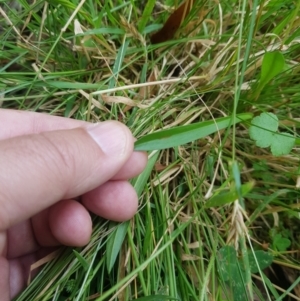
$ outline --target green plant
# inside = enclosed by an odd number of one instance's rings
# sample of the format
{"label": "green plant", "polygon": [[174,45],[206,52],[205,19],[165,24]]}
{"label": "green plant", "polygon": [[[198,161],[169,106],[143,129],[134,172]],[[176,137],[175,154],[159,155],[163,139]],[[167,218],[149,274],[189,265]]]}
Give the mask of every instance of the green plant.
{"label": "green plant", "polygon": [[[222,300],[265,300],[294,297],[291,289],[275,287],[262,271],[265,262],[278,261],[296,271],[300,266],[296,251],[300,248],[299,227],[299,134],[299,22],[300,2],[291,0],[218,1],[195,0],[189,13],[172,38],[159,44],[151,44],[151,36],[160,29],[183,2],[173,0],[161,1],[81,0],[30,1],[18,0],[18,13],[5,1],[1,3],[0,102],[2,108],[34,111],[92,122],[114,119],[126,124],[137,138],[135,151],[148,151],[149,161],[146,170],[136,179],[131,180],[139,198],[139,211],[133,219],[123,224],[112,223],[93,216],[94,229],[90,243],[83,248],[64,248],[53,260],[49,261],[16,300],[146,300],[173,299],[197,301]],[[271,236],[274,220],[279,221],[290,234],[280,231]],[[230,278],[229,272],[236,277],[237,286]],[[268,252],[261,252],[262,246],[269,246]],[[261,287],[270,294],[262,294]],[[256,281],[250,277],[255,273]]]}
{"label": "green plant", "polygon": [[295,143],[295,139],[292,134],[284,132],[277,133],[279,124],[277,116],[272,113],[263,113],[256,117],[252,118],[250,129],[249,127],[249,132],[251,139],[255,140],[256,145],[263,148],[270,147],[273,155],[278,156],[283,155],[287,155],[292,149]]}

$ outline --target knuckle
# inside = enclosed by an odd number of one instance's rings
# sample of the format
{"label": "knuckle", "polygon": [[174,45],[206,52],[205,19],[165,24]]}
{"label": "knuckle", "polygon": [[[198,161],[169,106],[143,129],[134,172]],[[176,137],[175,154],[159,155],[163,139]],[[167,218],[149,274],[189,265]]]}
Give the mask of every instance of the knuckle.
{"label": "knuckle", "polygon": [[78,153],[78,147],[74,141],[70,144],[68,140],[63,136],[56,135],[54,138],[50,136],[52,135],[42,134],[45,141],[44,146],[46,148],[47,156],[43,156],[43,158],[45,165],[52,175],[52,181],[54,181],[56,185],[61,185],[62,190],[65,190],[65,193],[68,189],[68,184],[73,176],[77,174],[76,154]]}

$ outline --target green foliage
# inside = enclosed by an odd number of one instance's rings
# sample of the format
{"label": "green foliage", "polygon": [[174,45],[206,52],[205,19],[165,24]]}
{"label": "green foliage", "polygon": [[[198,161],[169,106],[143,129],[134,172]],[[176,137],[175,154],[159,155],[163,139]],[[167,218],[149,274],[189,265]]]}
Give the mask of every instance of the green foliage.
{"label": "green foliage", "polygon": [[220,249],[217,256],[219,263],[219,269],[220,275],[224,281],[229,281],[232,279],[237,279],[234,277],[240,278],[246,269],[250,268],[251,273],[256,273],[271,265],[273,258],[271,254],[261,250],[254,251],[254,253],[248,253],[247,255],[248,257],[249,267],[244,267],[242,258],[238,258],[236,251],[232,246],[225,246]]}
{"label": "green foliage", "polygon": [[289,153],[293,147],[295,143],[295,138],[289,133],[277,133],[279,123],[277,116],[272,113],[262,113],[262,114],[252,119],[250,129],[249,127],[249,132],[251,139],[255,140],[256,145],[262,148],[271,147],[272,154],[276,156],[285,155]]}
{"label": "green foliage", "polygon": [[[229,190],[227,189],[222,190],[218,192],[213,196],[205,203],[205,207],[207,208],[220,206],[231,203],[239,199],[239,194],[235,186]],[[241,196],[243,197],[247,195],[252,189],[254,186],[254,181],[241,185]]]}
{"label": "green foliage", "polygon": [[270,266],[273,260],[273,256],[271,254],[261,250],[256,250],[258,251],[254,251],[254,253],[249,253],[248,255],[248,259],[251,273],[257,273],[262,270]]}
{"label": "green foliage", "polygon": [[[247,254],[249,260],[245,261],[241,258],[238,258],[235,249],[231,246],[226,246],[221,248],[218,252],[217,256],[218,268],[219,275],[221,279],[230,289],[234,301],[243,301],[248,299],[245,287],[246,271],[250,271],[252,273],[256,273],[267,267],[271,265],[273,259],[272,255],[266,252],[259,250],[252,253]],[[248,263],[248,266],[244,266],[244,262],[249,262]]]}
{"label": "green foliage", "polygon": [[278,228],[272,228],[270,231],[270,235],[272,242],[272,248],[277,251],[280,252],[285,252],[291,245],[290,235],[290,231],[289,230],[282,227]]}
{"label": "green foliage", "polygon": [[70,279],[66,284],[66,290],[69,294],[70,293],[74,290],[76,286],[76,282],[75,279]]}
{"label": "green foliage", "polygon": [[117,256],[119,253],[126,234],[128,228],[129,222],[125,222],[117,225],[115,223],[111,223],[111,226],[114,227],[113,231],[108,238],[107,244],[106,259],[106,263],[108,271],[109,273],[113,267],[116,260]]}
{"label": "green foliage", "polygon": [[151,295],[153,296],[148,296],[136,299],[134,300],[139,301],[162,301],[177,300],[179,301],[180,299],[164,295]]}
{"label": "green foliage", "polygon": [[276,250],[280,252],[284,252],[285,251],[290,247],[291,243],[290,239],[287,238],[282,236],[282,234],[278,233],[276,234],[275,234],[273,238],[272,247]]}
{"label": "green foliage", "polygon": [[277,116],[272,113],[262,113],[261,115],[253,118],[251,122],[251,126],[252,125],[249,129],[249,133],[251,138],[256,141],[256,145],[263,148],[268,147],[271,145],[274,133],[275,132],[277,131],[278,127],[278,120]]}
{"label": "green foliage", "polygon": [[272,52],[266,52],[263,58],[262,66],[261,71],[261,75],[258,90],[260,90],[264,87],[275,77],[281,72],[283,71],[285,64],[284,56],[278,51],[274,51]]}
{"label": "green foliage", "polygon": [[146,4],[141,18],[138,25],[138,29],[141,34],[144,31],[145,27],[151,16],[153,9],[155,5],[155,0],[148,0]]}
{"label": "green foliage", "polygon": [[82,255],[75,250],[73,250],[73,252],[78,260],[81,264],[85,271],[88,271],[89,265],[89,264]]}
{"label": "green foliage", "polygon": [[[299,137],[299,62],[300,45],[297,41],[300,33],[298,21],[300,1],[290,0],[253,1],[250,6],[246,0],[219,1],[218,6],[207,0],[195,0],[193,9],[174,38],[160,46],[150,44],[150,35],[159,30],[170,15],[183,1],[172,0],[162,1],[81,1],[73,0],[37,1],[16,0],[24,9],[17,13],[10,9],[9,1],[2,1],[1,5],[8,18],[1,12],[3,30],[0,34],[2,50],[0,80],[2,108],[34,111],[92,122],[114,119],[126,124],[138,139],[135,150],[151,150],[147,167],[142,174],[131,182],[139,198],[139,210],[126,228],[126,224],[111,224],[103,219],[94,217],[93,231],[90,243],[82,248],[66,248],[53,260],[47,263],[31,283],[15,300],[62,300],[170,300],[176,297],[181,301],[238,300],[254,300],[253,295],[261,301],[283,299],[264,273],[260,273],[261,283],[271,295],[266,297],[250,276],[270,263],[269,254],[262,251],[249,252],[250,242],[255,251],[264,241],[274,250],[273,255],[298,271],[300,264],[295,252],[299,247],[299,208],[296,203],[299,196]],[[251,119],[263,112],[270,112],[262,123],[250,125],[255,137],[250,140],[245,130]],[[268,229],[274,222],[273,208],[284,227],[271,235]],[[237,243],[238,251],[223,249],[225,240]],[[245,226],[249,231],[249,244],[238,230]],[[262,151],[258,145],[271,148],[270,152]],[[113,98],[114,102],[106,102],[102,95]],[[290,156],[279,157],[273,156],[282,153]],[[231,219],[238,212],[240,219]],[[123,103],[120,99],[135,100]],[[241,204],[232,204],[237,198]]]}
{"label": "green foliage", "polygon": [[261,68],[260,78],[258,82],[258,86],[255,89],[254,95],[254,99],[257,99],[261,92],[267,85],[268,83],[284,70],[285,66],[285,60],[283,54],[278,51],[274,51],[272,52],[266,52],[264,55]]}
{"label": "green foliage", "polygon": [[[126,235],[127,230],[130,222],[126,222],[118,224],[111,222],[110,226],[113,231],[109,236],[107,242],[107,247],[105,256],[106,260],[106,264],[108,272],[111,272],[121,248]],[[140,196],[149,178],[150,174],[157,159],[159,153],[155,153],[149,160],[146,167],[142,173],[132,183],[136,191],[138,196]]]}
{"label": "green foliage", "polygon": [[[222,129],[226,128],[232,124],[232,117],[224,117],[222,118],[196,123],[189,125],[180,126],[165,130],[158,131],[144,136],[135,142],[135,150],[141,150],[145,151],[154,150],[159,150],[174,147],[188,143],[198,139],[203,138]],[[237,123],[250,119],[253,115],[246,113],[237,115],[236,122]]]}

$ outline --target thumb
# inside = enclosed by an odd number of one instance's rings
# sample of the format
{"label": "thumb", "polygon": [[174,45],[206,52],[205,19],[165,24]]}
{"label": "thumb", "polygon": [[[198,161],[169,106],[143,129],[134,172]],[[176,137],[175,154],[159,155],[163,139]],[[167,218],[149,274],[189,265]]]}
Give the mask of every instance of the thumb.
{"label": "thumb", "polygon": [[118,122],[108,121],[96,125],[68,130],[53,131],[32,135],[22,136],[0,141],[0,230],[4,230],[17,223],[30,217],[60,200],[78,196],[97,187],[107,181],[117,173],[132,154],[134,141],[131,133],[127,127]]}

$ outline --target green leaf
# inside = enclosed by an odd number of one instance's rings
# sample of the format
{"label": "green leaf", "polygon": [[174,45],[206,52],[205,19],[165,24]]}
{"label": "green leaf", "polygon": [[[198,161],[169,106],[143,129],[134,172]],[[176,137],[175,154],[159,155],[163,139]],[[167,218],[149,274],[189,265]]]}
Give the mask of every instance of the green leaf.
{"label": "green leaf", "polygon": [[245,268],[243,258],[238,259],[237,254],[235,250],[232,246],[224,246],[219,250],[217,254],[218,270],[221,280],[224,281],[227,286],[230,287],[235,301],[242,301],[247,300],[247,296],[245,288],[246,271],[250,270],[253,274],[259,271],[257,264],[257,262],[261,270],[268,266],[272,263],[273,259],[272,255],[266,252],[262,251],[256,251],[252,253],[245,252],[246,256],[248,256],[249,267],[248,264]]}
{"label": "green leaf", "polygon": [[272,142],[273,138],[274,132],[276,132],[278,128],[278,120],[277,116],[272,113],[262,113],[261,115],[254,118],[251,122],[252,126],[250,126],[249,130],[250,138],[256,141],[256,145],[263,148],[270,146]]}
{"label": "green leaf", "polygon": [[279,251],[282,252],[286,251],[290,246],[291,245],[291,241],[288,238],[282,237],[283,236],[279,233],[275,235],[273,239],[273,248],[274,248]]}
{"label": "green leaf", "polygon": [[118,78],[118,74],[122,73],[121,72],[122,66],[126,51],[130,41],[129,39],[126,39],[122,44],[118,51],[113,68],[112,72],[113,72],[112,76],[110,79],[108,86],[109,89],[113,88],[116,86],[116,82]]}
{"label": "green leaf", "polygon": [[226,287],[230,288],[231,293],[233,296],[232,300],[237,301],[243,301],[247,300],[245,293],[244,272],[242,271],[238,261],[237,255],[235,249],[231,246],[224,246],[219,250],[217,254],[218,270],[221,280],[225,283]]}
{"label": "green leaf", "polygon": [[[226,128],[232,124],[232,117],[225,117],[217,119],[201,122],[183,126],[180,126],[165,130],[163,130],[149,134],[141,138],[135,142],[135,150],[145,151],[154,150],[158,150],[165,149],[182,145],[207,136],[220,130]],[[243,113],[236,116],[235,122],[238,123],[252,118],[252,114],[248,113]]]}
{"label": "green leaf", "polygon": [[87,270],[88,272],[89,267],[89,263],[85,260],[86,259],[82,257],[77,251],[73,249],[73,252],[80,263],[86,272]]}
{"label": "green leaf", "polygon": [[140,33],[143,33],[145,27],[151,17],[154,6],[155,6],[156,0],[148,0],[146,3],[145,8],[144,8],[142,16],[138,24],[138,29]]}
{"label": "green leaf", "polygon": [[287,13],[285,17],[276,25],[272,31],[272,33],[276,35],[280,35],[284,29],[289,23],[293,17],[294,13],[294,10],[292,10],[288,13]]}
{"label": "green leaf", "polygon": [[[238,191],[235,189],[229,191],[227,190],[223,191],[216,195],[211,197],[205,204],[205,208],[215,207],[224,205],[233,202],[239,198]],[[251,191],[254,186],[254,181],[252,181],[245,184],[241,185],[241,191],[242,197],[243,197]]]}
{"label": "green leaf", "polygon": [[104,28],[98,28],[90,30],[84,31],[86,32],[77,35],[77,36],[81,36],[103,34],[110,34],[123,35],[125,34],[125,30],[120,28],[106,27],[102,27]]}
{"label": "green leaf", "polygon": [[141,174],[133,180],[131,182],[135,189],[138,197],[140,197],[140,196],[144,190],[144,188],[148,180],[151,173],[156,162],[160,152],[155,152],[157,153],[152,154],[148,160],[147,164],[145,168]]}
{"label": "green leaf", "polygon": [[[250,253],[248,256],[248,259],[250,267],[251,273],[256,273],[260,271],[258,270],[262,270],[267,267],[270,266],[273,260],[273,256],[271,254],[261,250],[257,250],[259,251],[254,251],[254,253]],[[259,268],[257,265],[258,262]]]}
{"label": "green leaf", "polygon": [[234,278],[237,282],[240,277],[238,263],[237,257],[235,249],[231,246],[224,246],[219,250],[217,254],[218,266],[218,270],[222,280],[225,281],[229,281]]}
{"label": "green leaf", "polygon": [[257,146],[264,148],[270,146],[272,154],[276,156],[285,155],[289,153],[292,149],[296,142],[296,139],[289,133],[277,133],[278,125],[279,124],[277,116],[272,113],[262,113],[261,115],[256,117],[251,121],[251,125],[249,129],[249,134],[251,139],[255,140]]}
{"label": "green leaf", "polygon": [[261,75],[258,90],[261,91],[266,85],[267,84],[284,69],[285,63],[284,56],[278,51],[274,51],[272,52],[268,52],[264,54],[261,70]]}
{"label": "green leaf", "polygon": [[[47,85],[61,89],[95,89],[95,90],[99,89],[99,84],[88,83],[74,82],[55,81],[48,80],[46,83]],[[45,83],[41,83],[40,85],[44,85],[45,87]],[[103,89],[107,87],[102,87]]]}
{"label": "green leaf", "polygon": [[295,143],[295,137],[294,137],[289,133],[276,133],[278,134],[274,134],[273,139],[271,145],[271,151],[273,155],[278,156],[285,155],[289,154],[293,147]]}
{"label": "green leaf", "polygon": [[269,254],[263,251],[255,251],[254,254],[246,252],[248,259],[249,266],[245,267],[243,263],[243,258],[238,259],[237,254],[235,250],[232,246],[224,246],[219,250],[217,254],[218,270],[221,280],[225,282],[225,285],[229,287],[233,296],[233,300],[238,301],[242,301],[247,300],[247,294],[245,288],[246,271],[250,269],[251,272],[254,273],[258,272],[257,261],[260,269],[263,269],[268,266],[272,263],[273,257]]}
{"label": "green leaf", "polygon": [[107,242],[106,253],[106,263],[108,272],[110,272],[114,264],[119,253],[126,234],[127,233],[127,229],[129,225],[129,222],[123,222],[125,223],[118,224],[113,231],[109,237]]}
{"label": "green leaf", "polygon": [[164,295],[153,295],[149,296],[143,297],[136,299],[133,300],[140,301],[162,301],[167,300],[165,301],[174,300],[180,300],[177,298]]}

